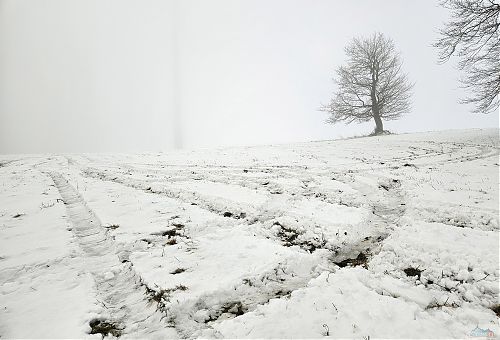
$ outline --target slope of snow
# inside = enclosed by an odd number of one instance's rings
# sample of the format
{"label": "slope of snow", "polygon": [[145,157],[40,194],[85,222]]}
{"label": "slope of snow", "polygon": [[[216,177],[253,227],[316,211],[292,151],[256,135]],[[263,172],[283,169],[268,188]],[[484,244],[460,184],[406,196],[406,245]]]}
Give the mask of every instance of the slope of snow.
{"label": "slope of snow", "polygon": [[0,156],[0,336],[10,338],[40,337],[71,338],[112,336],[159,338],[319,338],[323,337],[466,338],[477,327],[500,334],[495,308],[499,303],[498,172],[499,130],[464,130],[388,136],[296,144],[150,154],[120,155],[116,154]]}

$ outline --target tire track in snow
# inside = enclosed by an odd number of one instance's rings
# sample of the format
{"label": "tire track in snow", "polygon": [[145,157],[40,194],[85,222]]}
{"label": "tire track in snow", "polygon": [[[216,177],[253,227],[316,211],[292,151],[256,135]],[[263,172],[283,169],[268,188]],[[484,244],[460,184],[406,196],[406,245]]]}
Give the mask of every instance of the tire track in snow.
{"label": "tire track in snow", "polygon": [[[364,196],[371,211],[369,218],[364,222],[368,228],[372,230],[371,235],[351,244],[345,245],[342,249],[337,249],[331,259],[334,263],[338,264],[343,262],[348,263],[366,264],[376,255],[381,251],[385,239],[391,235],[395,228],[400,227],[400,221],[406,212],[406,193],[402,189],[400,180],[391,178],[382,174],[362,175],[358,173],[350,184],[357,191]],[[370,182],[365,182],[362,178],[372,181],[374,180],[377,186],[375,189]]]}
{"label": "tire track in snow", "polygon": [[[200,196],[192,191],[179,189],[173,190],[166,183],[156,186],[152,182],[142,179],[136,179],[107,171],[101,171],[96,168],[86,168],[81,174],[86,177],[104,181],[109,181],[149,193],[163,195],[184,203],[196,202],[199,208],[223,216],[229,217],[238,224],[245,225],[264,224],[266,230],[277,224],[281,226],[280,218],[294,218],[286,210],[274,208],[270,210],[262,207],[258,208],[254,207],[254,211],[243,217],[236,214],[225,216],[225,211],[248,212],[253,210],[246,206],[227,201],[223,208],[210,196]],[[374,227],[371,232],[353,243],[346,243],[338,240],[338,236],[331,242],[323,242],[322,232],[314,231],[310,236],[304,235],[298,236],[303,233],[297,231],[294,226],[284,226],[285,233],[289,231],[293,233],[297,233],[297,237],[293,236],[294,240],[291,244],[298,245],[305,250],[311,252],[321,248],[333,250],[341,254],[352,254],[354,249],[368,248],[373,249],[380,243],[380,235],[383,234],[382,240],[387,237],[387,233],[380,232],[385,221],[376,216],[372,201],[365,199],[365,206],[372,209],[374,213],[370,220],[363,223]],[[329,204],[336,204],[319,198],[309,197],[313,194],[304,195],[307,190],[303,188],[287,199],[304,196],[307,200],[323,201]],[[300,216],[300,223],[325,228],[329,225],[323,225],[310,217]],[[374,187],[364,184],[360,186],[365,191],[372,194]],[[343,183],[361,193],[359,189],[353,188],[359,186],[358,184],[354,186],[350,183]],[[282,241],[280,235],[274,235],[277,241]],[[373,219],[382,220],[377,223],[373,223]],[[377,196],[373,198],[377,201],[381,199]],[[364,241],[363,238],[368,238],[368,242]],[[267,230],[264,236],[268,236]],[[395,195],[392,192],[389,196]],[[225,184],[228,182],[219,182]]]}
{"label": "tire track in snow", "polygon": [[155,183],[151,183],[142,179],[127,178],[120,174],[113,174],[94,168],[87,168],[81,172],[83,177],[112,182],[145,192],[164,196],[178,201],[184,204],[195,205],[208,212],[228,218],[235,222],[242,221],[246,221],[254,219],[258,216],[259,211],[257,206],[246,205],[238,204],[233,201],[223,198],[218,198],[214,201],[212,196],[205,195],[195,191],[172,187],[165,183],[159,184]]}
{"label": "tire track in snow", "polygon": [[64,178],[60,173],[50,172],[46,175],[52,178],[65,204],[70,219],[73,225],[72,231],[85,255],[85,262],[94,280],[99,302],[103,308],[101,317],[109,322],[116,323],[122,334],[131,335],[135,337],[153,337],[172,338],[178,336],[172,328],[167,328],[167,324],[162,320],[164,315],[156,310],[154,305],[145,300],[146,287],[141,281],[140,275],[136,274],[130,262],[121,263],[120,258],[121,254],[117,254],[113,241],[102,226],[98,218],[87,206],[79,194]]}

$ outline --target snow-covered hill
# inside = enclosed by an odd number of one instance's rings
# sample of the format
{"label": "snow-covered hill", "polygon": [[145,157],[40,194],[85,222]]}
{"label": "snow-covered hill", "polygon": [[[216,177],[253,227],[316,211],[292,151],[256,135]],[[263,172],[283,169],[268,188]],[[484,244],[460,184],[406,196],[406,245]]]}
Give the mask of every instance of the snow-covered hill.
{"label": "snow-covered hill", "polygon": [[317,338],[330,337],[463,338],[491,331],[498,336],[499,272],[498,202],[499,130],[465,130],[387,136],[286,145],[175,152],[166,154],[102,155],[0,156],[0,337],[94,337],[98,340],[102,335],[129,337]]}

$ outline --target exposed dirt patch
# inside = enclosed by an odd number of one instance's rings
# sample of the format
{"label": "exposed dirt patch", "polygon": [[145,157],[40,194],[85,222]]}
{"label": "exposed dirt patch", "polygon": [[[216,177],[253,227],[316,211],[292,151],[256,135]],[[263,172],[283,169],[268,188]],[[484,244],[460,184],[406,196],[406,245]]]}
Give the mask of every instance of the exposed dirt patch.
{"label": "exposed dirt patch", "polygon": [[275,293],[275,296],[276,298],[289,297],[291,296],[292,290],[283,289],[285,290],[280,290]]}
{"label": "exposed dirt patch", "polygon": [[403,270],[407,276],[415,277],[416,276],[420,281],[421,276],[422,270],[421,270],[417,268],[409,267]]}
{"label": "exposed dirt patch", "polygon": [[215,311],[210,315],[208,319],[205,320],[205,323],[218,320],[219,318],[225,314],[229,317],[234,317],[242,315],[248,311],[247,307],[243,305],[241,301],[231,301],[223,304]]}
{"label": "exposed dirt patch", "polygon": [[227,211],[223,213],[223,216],[226,217],[237,219],[242,219],[246,218],[246,213],[242,212],[239,214],[234,214],[228,211]]}
{"label": "exposed dirt patch", "polygon": [[110,230],[114,230],[120,227],[118,226],[120,225],[114,224],[110,224],[112,225],[108,225],[102,226],[105,228]]}
{"label": "exposed dirt patch", "polygon": [[[189,239],[189,235],[188,237],[184,231],[185,225],[181,223],[172,223],[173,228],[167,229],[168,230],[152,233],[151,235],[159,237],[166,237],[169,239],[163,244],[166,245],[174,245],[178,243],[178,239],[181,238]],[[155,243],[156,241],[160,241],[163,242],[163,240],[153,240],[149,239],[145,238],[147,239],[143,239],[143,241],[149,241],[148,244]]]}
{"label": "exposed dirt patch", "polygon": [[183,234],[179,232],[179,230],[175,228],[164,231],[152,233],[151,235],[160,236],[171,238],[177,236],[183,236]]}
{"label": "exposed dirt patch", "polygon": [[500,304],[498,304],[492,307],[491,308],[492,311],[495,312],[496,316],[500,318]]}
{"label": "exposed dirt patch", "polygon": [[366,254],[362,252],[360,252],[357,256],[356,258],[350,258],[337,262],[332,262],[342,268],[348,266],[353,267],[358,266],[362,266],[365,268],[369,267],[368,266],[368,258]]}
{"label": "exposed dirt patch", "polygon": [[184,268],[178,268],[173,271],[169,273],[172,274],[173,274],[173,275],[182,273],[186,271],[186,269]]}
{"label": "exposed dirt patch", "polygon": [[312,254],[315,250],[325,248],[326,244],[327,243],[325,239],[305,239],[301,237],[302,233],[292,228],[286,226],[277,221],[273,223],[273,226],[278,226],[279,229],[276,235],[282,241],[284,246],[289,247],[296,245]]}
{"label": "exposed dirt patch", "polygon": [[285,244],[285,246],[291,246],[295,244],[294,242],[295,242],[299,235],[298,231],[295,230],[287,227],[278,222],[274,222],[273,226],[274,225],[276,225],[280,227],[279,231],[278,231],[277,235]]}
{"label": "exposed dirt patch", "polygon": [[337,248],[330,258],[330,261],[341,268],[346,267],[350,267],[361,266],[367,269],[370,259],[380,251],[383,242],[388,236],[388,234],[383,234],[375,235],[366,237],[346,248]]}
{"label": "exposed dirt patch", "polygon": [[106,336],[111,335],[115,337],[120,337],[124,328],[117,323],[105,320],[106,319],[92,319],[89,323],[91,330],[89,334],[101,334],[102,338]]}
{"label": "exposed dirt patch", "polygon": [[169,245],[173,245],[177,244],[177,242],[176,238],[171,238],[164,244]]}

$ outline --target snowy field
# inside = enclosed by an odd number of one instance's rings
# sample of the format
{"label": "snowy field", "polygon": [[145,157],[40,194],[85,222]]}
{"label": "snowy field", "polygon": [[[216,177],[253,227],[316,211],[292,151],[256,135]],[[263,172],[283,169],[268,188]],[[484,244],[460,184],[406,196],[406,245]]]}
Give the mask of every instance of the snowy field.
{"label": "snowy field", "polygon": [[398,135],[286,145],[128,155],[100,154],[0,156],[0,338],[96,338],[107,336],[162,338],[324,338],[328,337],[413,338],[468,338],[487,328],[499,336],[499,201],[499,130],[467,130]]}

